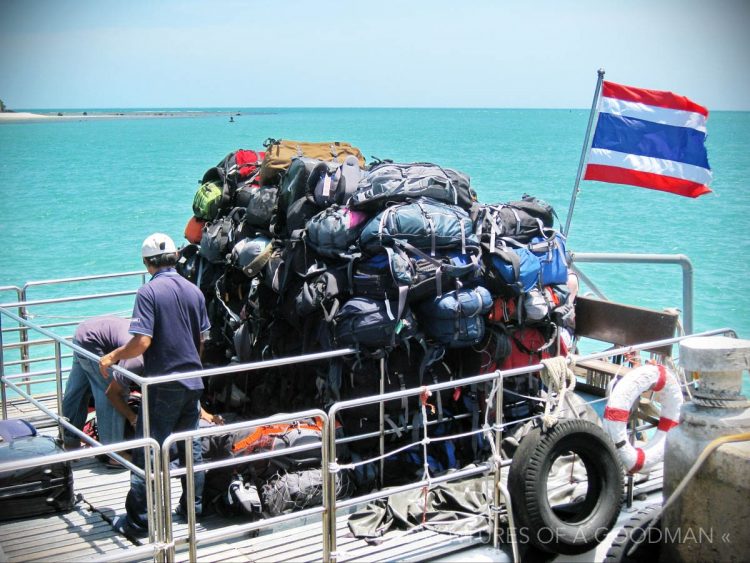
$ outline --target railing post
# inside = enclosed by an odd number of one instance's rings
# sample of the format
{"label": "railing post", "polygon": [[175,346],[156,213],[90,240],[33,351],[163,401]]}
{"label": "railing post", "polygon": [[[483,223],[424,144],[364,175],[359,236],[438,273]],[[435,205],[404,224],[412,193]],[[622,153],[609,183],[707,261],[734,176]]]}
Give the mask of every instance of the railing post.
{"label": "railing post", "polygon": [[[19,331],[19,340],[22,345],[20,349],[21,362],[21,369],[22,373],[28,373],[29,369],[28,362],[30,356],[28,344],[28,332],[26,327],[22,324]],[[28,320],[28,312],[25,306],[18,307],[19,316],[24,320]],[[19,302],[24,302],[27,300],[26,289],[26,285],[18,293]],[[26,380],[22,380],[26,382],[26,392],[30,395],[30,383]]]}
{"label": "railing post", "polygon": [[[62,369],[61,346],[59,341],[55,341],[55,374],[58,416],[63,416],[63,402],[62,373]],[[58,421],[58,433],[60,441],[64,442],[63,425]],[[30,395],[30,391],[26,391]]]}
{"label": "railing post", "polygon": [[336,474],[330,465],[336,462],[336,413],[334,404],[333,410],[324,421],[322,470],[325,477],[323,483],[323,498],[324,504],[323,523],[324,547],[323,559],[324,563],[335,562],[337,545],[336,528]]}
{"label": "railing post", "polygon": [[8,420],[7,403],[7,394],[5,382],[4,347],[2,332],[2,321],[3,315],[0,311],[0,398],[2,410],[0,414],[3,420]]}
{"label": "railing post", "polygon": [[171,507],[171,490],[170,469],[169,465],[170,459],[169,447],[162,449],[161,454],[162,458],[161,465],[163,468],[163,472],[160,476],[162,481],[161,490],[162,508],[164,519],[163,523],[165,543],[169,546],[166,553],[166,561],[170,562],[175,561],[175,547],[173,544],[173,525]]}
{"label": "railing post", "polygon": [[[186,438],[184,443],[186,475],[186,490],[185,494],[186,500],[186,506],[188,521],[188,537],[190,562],[197,562],[196,525],[195,498],[195,481],[193,457],[193,438]],[[171,513],[171,500],[168,511]]]}

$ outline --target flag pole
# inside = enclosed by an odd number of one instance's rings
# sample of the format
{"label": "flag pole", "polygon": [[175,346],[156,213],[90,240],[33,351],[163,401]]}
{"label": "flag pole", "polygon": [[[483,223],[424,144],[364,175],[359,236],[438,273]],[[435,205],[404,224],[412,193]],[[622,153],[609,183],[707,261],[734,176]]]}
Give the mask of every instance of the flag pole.
{"label": "flag pole", "polygon": [[598,77],[584,141],[583,147],[572,194],[565,226],[562,234],[566,236],[568,235],[576,200],[579,190],[579,186],[591,139],[591,132],[594,121],[597,116],[597,107],[603,79],[605,72],[604,68],[597,71]]}

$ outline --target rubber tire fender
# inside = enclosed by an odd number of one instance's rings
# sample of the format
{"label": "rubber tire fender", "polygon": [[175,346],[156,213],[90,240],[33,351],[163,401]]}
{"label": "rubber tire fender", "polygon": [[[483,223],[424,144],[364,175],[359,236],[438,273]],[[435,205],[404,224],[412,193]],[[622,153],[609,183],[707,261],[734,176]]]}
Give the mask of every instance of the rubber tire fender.
{"label": "rubber tire fender", "polygon": [[[579,419],[563,419],[546,432],[540,427],[533,428],[523,439],[513,458],[508,475],[508,486],[512,502],[518,536],[521,541],[527,541],[543,551],[572,555],[588,551],[602,542],[617,520],[623,500],[623,469],[611,439],[599,426],[587,420]],[[547,489],[549,472],[555,460],[567,451],[576,454],[584,464],[587,473],[588,489],[575,521],[565,520],[556,515],[549,503]]]}
{"label": "rubber tire fender", "polygon": [[[627,521],[614,539],[604,559],[604,563],[635,563],[641,561],[658,561],[660,556],[662,541],[658,518],[653,524],[651,521],[657,511],[661,509],[661,505],[656,504],[639,509],[636,514]],[[650,531],[654,528],[658,533],[653,537]],[[633,547],[635,547],[632,554],[628,554]]]}

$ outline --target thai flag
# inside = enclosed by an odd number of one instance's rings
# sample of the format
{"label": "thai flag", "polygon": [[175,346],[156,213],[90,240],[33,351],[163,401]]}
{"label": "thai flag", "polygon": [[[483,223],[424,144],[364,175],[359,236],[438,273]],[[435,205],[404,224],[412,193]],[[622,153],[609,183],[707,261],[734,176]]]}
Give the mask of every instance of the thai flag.
{"label": "thai flag", "polygon": [[599,116],[589,156],[584,179],[632,185],[663,191],[694,198],[712,191],[708,187],[712,176],[705,149],[707,109],[682,96],[670,92],[641,89],[604,81],[599,106]]}

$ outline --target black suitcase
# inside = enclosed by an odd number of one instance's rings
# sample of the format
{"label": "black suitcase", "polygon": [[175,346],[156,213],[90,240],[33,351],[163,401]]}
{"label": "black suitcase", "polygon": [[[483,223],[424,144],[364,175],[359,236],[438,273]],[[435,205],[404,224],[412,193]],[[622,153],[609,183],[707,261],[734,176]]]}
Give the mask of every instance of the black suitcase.
{"label": "black suitcase", "polygon": [[[0,521],[70,510],[74,505],[73,473],[70,462],[61,462],[37,465],[13,471],[3,471],[3,464],[34,457],[51,455],[62,452],[55,439],[47,436],[37,436],[32,426],[28,436],[6,438],[0,441]],[[19,421],[0,421],[0,424],[16,423]]]}

